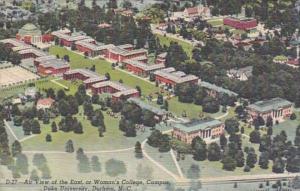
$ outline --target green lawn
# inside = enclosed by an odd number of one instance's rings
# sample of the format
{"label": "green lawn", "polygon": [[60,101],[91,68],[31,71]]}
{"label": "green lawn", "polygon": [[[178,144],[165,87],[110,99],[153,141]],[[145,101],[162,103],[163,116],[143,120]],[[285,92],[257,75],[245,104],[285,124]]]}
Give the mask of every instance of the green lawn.
{"label": "green lawn", "polygon": [[176,39],[169,37],[168,37],[158,34],[155,35],[159,38],[161,46],[167,45],[165,46],[170,46],[170,44],[173,40],[173,42],[177,42],[178,44],[182,46],[183,50],[184,50],[190,58],[192,55],[193,46],[189,43],[185,42],[181,40]]}
{"label": "green lawn", "polygon": [[[85,116],[80,114],[84,112],[81,106],[79,113],[75,116],[82,123],[84,134],[76,134],[72,132],[67,133],[60,131],[53,133],[51,131],[51,124],[45,125],[40,122],[41,128],[42,133],[30,139],[25,140],[22,144],[23,150],[55,150],[64,151],[65,144],[69,139],[73,140],[75,147],[81,147],[86,150],[106,150],[121,149],[126,148],[133,147],[136,141],[142,141],[148,136],[150,131],[147,130],[145,133],[138,132],[138,136],[131,138],[125,137],[119,129],[119,122],[120,118],[115,118],[110,116],[103,112],[105,120],[106,130],[103,137],[99,137],[98,130],[97,128],[92,126]],[[46,142],[45,138],[47,134],[51,134],[52,138],[52,142]],[[61,118],[62,117],[58,117],[54,120],[58,124]]]}
{"label": "green lawn", "polygon": [[114,69],[111,67],[111,63],[108,62],[102,59],[93,60],[85,58],[83,58],[85,57],[70,51],[62,47],[56,46],[54,46],[50,48],[50,53],[54,55],[60,55],[58,56],[62,57],[65,55],[69,55],[70,59],[71,68],[73,69],[78,68],[89,68],[93,66],[94,64],[96,67],[96,72],[103,75],[108,72],[111,76],[111,80],[118,81],[121,79],[123,80],[123,83],[134,88],[137,86],[141,86],[142,93],[143,95],[147,95],[151,93],[157,92],[159,89],[152,84],[150,83],[133,76],[119,70]]}
{"label": "green lawn", "polygon": [[206,21],[208,22],[206,23],[213,25],[211,26],[216,26],[223,25],[223,19],[211,19]]}

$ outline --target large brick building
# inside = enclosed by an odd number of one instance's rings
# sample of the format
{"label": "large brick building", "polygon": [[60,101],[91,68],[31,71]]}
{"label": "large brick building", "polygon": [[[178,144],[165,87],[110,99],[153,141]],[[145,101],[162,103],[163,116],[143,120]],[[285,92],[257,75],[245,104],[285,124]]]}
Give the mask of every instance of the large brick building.
{"label": "large brick building", "polygon": [[44,56],[48,55],[47,54],[47,53],[35,48],[30,48],[28,49],[23,49],[18,51],[19,54],[21,55],[22,59],[32,58],[36,58]]}
{"label": "large brick building", "polygon": [[225,126],[224,123],[218,120],[212,119],[206,119],[204,120],[192,120],[191,122],[183,123],[177,123],[173,124],[173,128],[172,137],[173,137],[188,144],[191,144],[193,139],[198,136],[199,137],[205,140],[206,139],[213,139],[218,137],[224,133]]}
{"label": "large brick building", "polygon": [[175,68],[171,67],[155,71],[154,73],[156,82],[160,83],[158,84],[163,84],[169,87],[170,88],[175,88],[176,86],[177,85],[187,83],[197,84],[199,79],[197,76],[193,75],[188,75],[181,71],[176,71]]}
{"label": "large brick building", "polygon": [[292,114],[292,103],[288,101],[281,98],[274,98],[269,100],[263,101],[259,101],[252,104],[247,107],[248,114],[250,118],[250,121],[252,121],[260,116],[261,117],[263,118],[266,123],[269,116],[270,117],[272,118],[274,123],[278,123],[282,122]]}
{"label": "large brick building", "polygon": [[72,33],[68,30],[58,30],[60,31],[55,31],[51,33],[54,37],[58,38],[59,44],[63,46],[70,47],[77,41],[80,41],[85,39],[89,39],[91,37],[86,36],[85,34],[79,33]]}
{"label": "large brick building", "polygon": [[143,56],[147,56],[147,50],[145,49],[133,49],[133,46],[129,44],[127,44],[125,45],[116,46],[109,48],[106,52],[105,57],[110,60],[118,62],[121,62],[126,59],[131,59]]}
{"label": "large brick building", "polygon": [[98,74],[95,72],[85,69],[74,69],[69,71],[65,73],[64,72],[63,79],[68,80],[82,80],[86,88],[91,88],[92,85],[96,83],[102,82],[107,80],[107,78]]}
{"label": "large brick building", "polygon": [[255,28],[257,25],[257,20],[252,18],[245,18],[241,19],[233,17],[228,17],[223,19],[223,24],[234,28],[236,29],[245,30],[249,30]]}
{"label": "large brick building", "polygon": [[123,64],[128,71],[132,72],[137,75],[144,77],[150,76],[149,75],[150,73],[160,69],[166,68],[164,64],[151,64],[151,65],[137,60],[131,59],[127,59],[122,61]]}
{"label": "large brick building", "polygon": [[77,41],[75,42],[76,48],[78,51],[82,52],[88,56],[92,57],[99,56],[105,48],[104,46],[103,48],[103,44],[99,45],[100,44],[97,44],[95,40],[90,38],[88,38],[83,40]]}
{"label": "large brick building", "polygon": [[115,101],[116,101],[123,97],[124,98],[126,99],[132,97],[138,97],[140,96],[138,91],[134,88],[128,87],[120,83],[111,81],[106,81],[102,82],[96,83],[91,86],[91,89],[94,95],[95,94],[108,93],[112,95],[112,100]]}
{"label": "large brick building", "polygon": [[62,75],[70,69],[70,64],[62,60],[58,59],[51,59],[53,60],[49,60],[41,62],[37,67],[37,71],[40,75],[44,76],[53,75],[60,76]]}

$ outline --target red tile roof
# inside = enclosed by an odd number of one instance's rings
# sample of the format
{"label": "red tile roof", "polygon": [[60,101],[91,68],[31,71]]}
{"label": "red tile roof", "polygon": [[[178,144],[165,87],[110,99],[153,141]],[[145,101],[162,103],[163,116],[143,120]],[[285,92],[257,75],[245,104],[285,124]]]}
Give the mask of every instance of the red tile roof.
{"label": "red tile roof", "polygon": [[42,98],[44,99],[40,99],[37,101],[37,105],[51,105],[56,101],[50,98]]}

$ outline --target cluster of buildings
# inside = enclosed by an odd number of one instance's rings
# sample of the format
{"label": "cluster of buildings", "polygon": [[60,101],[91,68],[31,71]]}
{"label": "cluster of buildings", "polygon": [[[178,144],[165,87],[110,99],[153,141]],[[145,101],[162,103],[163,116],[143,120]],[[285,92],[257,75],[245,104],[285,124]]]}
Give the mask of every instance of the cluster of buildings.
{"label": "cluster of buildings", "polygon": [[[225,126],[223,122],[215,119],[200,119],[198,120],[194,120],[184,123],[175,123],[171,126],[173,126],[172,138],[173,137],[190,145],[194,138],[198,136],[203,139],[214,139],[218,137],[224,133]],[[254,123],[252,122],[260,117],[264,120],[265,124],[270,117],[274,124],[282,122],[286,119],[290,117],[293,112],[292,103],[284,99],[280,98],[274,98],[267,100],[263,101],[259,101],[247,106],[246,110],[248,114],[249,118],[249,122]]]}
{"label": "cluster of buildings", "polygon": [[82,80],[86,88],[91,90],[93,94],[98,94],[107,93],[111,94],[112,98],[113,101],[117,101],[122,98],[126,99],[132,97],[140,97],[139,93],[137,89],[126,86],[118,82],[110,81],[104,76],[98,74],[92,71],[85,69],[73,69],[75,70],[70,70],[64,73],[63,75],[63,79],[68,80]]}
{"label": "cluster of buildings", "polygon": [[34,60],[34,64],[37,69],[38,74],[43,76],[50,75],[62,75],[62,74],[70,69],[69,63],[57,58],[54,56],[50,56],[48,53],[34,47],[20,40],[16,39],[5,39],[0,41],[2,43],[7,47],[12,49],[13,51],[18,53],[21,57],[23,59],[28,59],[30,58]]}
{"label": "cluster of buildings", "polygon": [[140,49],[134,49],[134,46],[132,44],[128,44],[118,45],[98,43],[93,39],[82,33],[71,33],[70,30],[65,29],[57,31],[51,33],[56,38],[57,38],[60,45],[68,47],[73,47],[78,51],[85,54],[87,56],[95,57],[98,56],[102,57],[110,61],[115,62],[121,63],[125,69],[135,74],[143,77],[147,77],[151,74],[155,74],[155,80],[160,84],[167,85],[170,89],[175,87],[176,85],[184,83],[198,83],[199,78],[193,75],[187,75],[183,72],[177,71],[173,68],[165,68],[166,53],[162,53],[158,55],[153,63],[148,63],[148,59],[147,50],[142,48]]}

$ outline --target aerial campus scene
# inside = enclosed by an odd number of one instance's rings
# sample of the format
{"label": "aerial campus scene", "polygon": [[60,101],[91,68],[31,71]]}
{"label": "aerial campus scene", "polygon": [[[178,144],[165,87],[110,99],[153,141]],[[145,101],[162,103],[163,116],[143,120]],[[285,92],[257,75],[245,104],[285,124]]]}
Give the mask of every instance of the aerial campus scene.
{"label": "aerial campus scene", "polygon": [[300,1],[294,0],[0,0],[0,191],[141,191],[148,190],[159,191],[289,191],[300,190]]}

